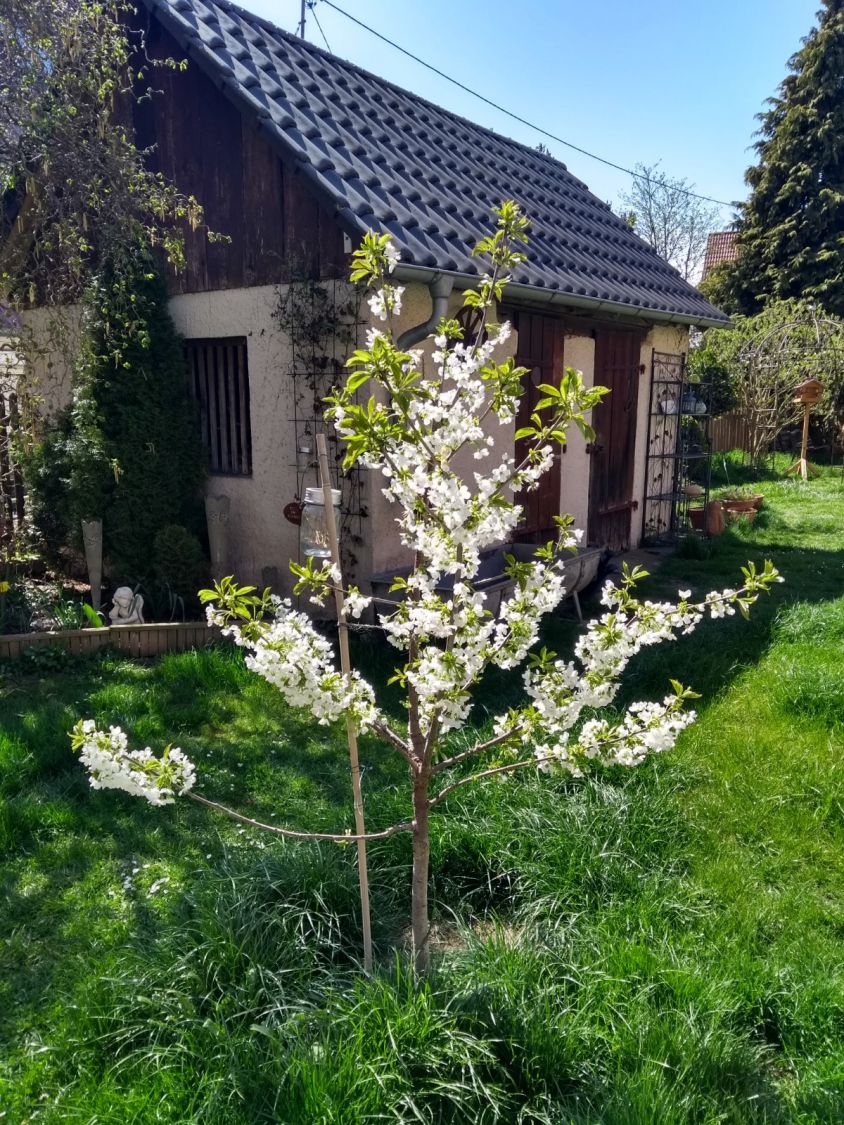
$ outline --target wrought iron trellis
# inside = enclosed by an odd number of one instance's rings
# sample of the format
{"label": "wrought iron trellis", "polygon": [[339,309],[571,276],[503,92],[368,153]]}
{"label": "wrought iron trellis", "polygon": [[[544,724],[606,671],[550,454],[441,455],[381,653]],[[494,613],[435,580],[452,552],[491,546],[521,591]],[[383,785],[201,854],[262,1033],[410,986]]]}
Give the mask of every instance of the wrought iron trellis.
{"label": "wrought iron trellis", "polygon": [[358,562],[358,548],[363,544],[363,520],[367,518],[362,473],[358,467],[344,473],[342,468],[343,452],[333,427],[324,423],[324,399],[343,378],[346,358],[359,341],[363,324],[361,317],[361,293],[347,282],[337,279],[320,280],[294,269],[292,280],[280,299],[276,315],[280,327],[290,340],[290,376],[293,384],[292,398],[295,460],[289,467],[295,472],[295,501],[301,502],[306,488],[319,483],[315,435],[323,431],[328,441],[330,466],[334,486],[341,490],[340,521],[341,564],[346,574],[355,575]]}
{"label": "wrought iron trellis", "polygon": [[14,387],[0,378],[0,552],[11,547],[16,537],[23,530],[24,518],[24,488],[21,472],[13,457],[13,438],[19,426],[19,415],[17,395]]}
{"label": "wrought iron trellis", "polygon": [[705,532],[705,510],[709,499],[712,449],[709,431],[711,412],[711,385],[707,382],[689,382],[685,355],[654,351],[652,355],[643,515],[642,542],[650,545],[669,544],[683,534]]}

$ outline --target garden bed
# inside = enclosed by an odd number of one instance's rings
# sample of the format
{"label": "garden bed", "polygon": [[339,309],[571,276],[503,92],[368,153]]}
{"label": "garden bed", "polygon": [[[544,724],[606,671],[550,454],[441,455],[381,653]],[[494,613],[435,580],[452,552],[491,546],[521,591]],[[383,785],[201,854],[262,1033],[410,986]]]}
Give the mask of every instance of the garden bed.
{"label": "garden bed", "polygon": [[196,622],[160,623],[113,626],[96,629],[67,630],[0,635],[0,660],[18,658],[29,648],[40,646],[59,646],[72,655],[86,655],[105,648],[113,648],[133,657],[153,657],[168,652],[182,652],[214,643],[220,639],[221,634],[219,629],[200,621]]}

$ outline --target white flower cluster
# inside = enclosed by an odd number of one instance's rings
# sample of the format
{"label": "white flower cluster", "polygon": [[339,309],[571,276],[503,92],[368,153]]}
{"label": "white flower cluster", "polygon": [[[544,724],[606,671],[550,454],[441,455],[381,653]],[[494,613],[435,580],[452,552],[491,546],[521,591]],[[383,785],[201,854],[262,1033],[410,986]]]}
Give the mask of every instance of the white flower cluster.
{"label": "white flower cluster", "polygon": [[129,750],[127,736],[120,727],[112,726],[106,731],[99,730],[93,720],[84,720],[78,723],[73,735],[74,746],[79,752],[82,763],[89,770],[92,789],[119,789],[136,796],[142,797],[154,805],[164,805],[172,803],[176,795],[184,794],[193,787],[196,775],[194,765],[179,748],[168,747],[158,759],[148,747],[142,750]]}
{"label": "white flower cluster", "polygon": [[345,592],[344,601],[344,615],[356,619],[360,618],[362,614],[371,603],[373,599],[362,594],[358,587],[351,584]]}
{"label": "white flower cluster", "polygon": [[277,688],[291,706],[307,710],[324,726],[351,713],[361,730],[370,726],[380,718],[371,686],[355,671],[348,680],[336,668],[332,646],[326,638],[317,632],[309,618],[293,608],[290,602],[275,598],[272,603],[276,617],[270,622],[252,630],[222,622],[212,606],[208,611],[209,623],[223,624],[223,632],[248,651],[246,665]]}
{"label": "white flower cluster", "polygon": [[534,751],[542,769],[548,771],[556,766],[577,773],[580,758],[598,758],[607,763],[634,765],[650,752],[659,752],[674,745],[678,732],[694,720],[694,712],[683,711],[683,697],[669,697],[662,703],[633,703],[619,726],[604,720],[588,719],[574,744],[570,733],[586,711],[606,707],[616,697],[621,676],[634,655],[644,648],[692,632],[708,613],[714,618],[734,613],[738,590],[711,591],[698,605],[689,603],[690,591],[681,591],[679,604],[636,601],[625,587],[606,583],[601,599],[610,611],[591,623],[574,648],[577,663],[550,659],[526,670],[523,679],[531,705],[527,711],[499,716],[494,723],[496,735],[514,742],[534,742]]}
{"label": "white flower cluster", "polygon": [[381,321],[386,321],[390,313],[398,315],[401,311],[404,286],[390,286],[386,285],[369,296],[368,301],[372,314]]}
{"label": "white flower cluster", "polygon": [[[482,343],[450,340],[446,331],[434,338],[433,376],[413,380],[411,393],[403,396],[393,391],[391,369],[384,350],[389,342],[377,329],[368,333],[367,344],[373,352],[372,376],[388,393],[372,402],[371,424],[384,438],[363,455],[363,462],[385,476],[384,497],[397,505],[400,540],[420,561],[405,584],[401,605],[378,618],[391,645],[414,654],[403,673],[415,699],[422,734],[452,730],[464,724],[471,705],[470,688],[489,662],[506,669],[520,665],[537,641],[541,618],[559,604],[565,594],[563,572],[553,559],[538,560],[520,571],[513,592],[495,617],[473,585],[484,549],[510,540],[523,514],[515,493],[534,489],[553,463],[555,452],[550,442],[536,442],[520,466],[510,453],[500,454],[493,465],[464,479],[454,469],[455,454],[468,447],[476,461],[491,459],[496,444],[484,420],[493,412],[501,424],[513,424],[519,386],[489,378],[495,348],[509,338],[510,326],[494,326]],[[536,738],[562,752],[571,728],[585,709],[603,706],[614,698],[620,673],[638,649],[692,628],[704,615],[700,608],[644,602],[637,615],[622,612],[623,593],[610,586],[604,593],[608,611],[579,642],[576,653],[583,671],[559,664],[526,673],[531,718],[518,724],[519,738]],[[390,307],[393,290],[388,286],[373,294],[373,307],[379,315]],[[354,426],[340,406],[333,413],[342,437],[354,437]],[[562,536],[558,548],[576,545],[577,536]],[[408,376],[419,358],[414,354],[401,370]],[[355,592],[348,613],[362,605]],[[713,612],[724,604],[716,595],[710,604]],[[498,386],[494,405],[491,400],[491,385]]]}
{"label": "white flower cluster", "polygon": [[669,695],[663,702],[638,702],[630,705],[621,723],[613,724],[604,719],[592,719],[584,723],[578,738],[578,752],[588,759],[597,759],[607,764],[634,766],[639,764],[651,753],[661,753],[673,747],[680,732],[696,719],[695,711],[682,709],[682,701]]}

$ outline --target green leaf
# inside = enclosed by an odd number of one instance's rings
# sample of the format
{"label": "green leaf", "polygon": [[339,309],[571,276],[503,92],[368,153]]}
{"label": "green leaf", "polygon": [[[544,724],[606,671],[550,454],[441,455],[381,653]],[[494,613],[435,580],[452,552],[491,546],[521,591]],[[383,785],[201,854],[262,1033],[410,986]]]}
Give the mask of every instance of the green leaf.
{"label": "green leaf", "polygon": [[92,628],[105,628],[105,623],[99,612],[87,603],[83,602],[82,607],[84,613],[89,623]]}

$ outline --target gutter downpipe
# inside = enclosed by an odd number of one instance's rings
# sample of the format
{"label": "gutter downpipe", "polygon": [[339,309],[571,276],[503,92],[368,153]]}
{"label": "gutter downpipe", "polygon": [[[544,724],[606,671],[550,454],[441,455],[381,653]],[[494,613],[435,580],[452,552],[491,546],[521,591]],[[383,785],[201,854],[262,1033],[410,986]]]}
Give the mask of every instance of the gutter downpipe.
{"label": "gutter downpipe", "polygon": [[[447,315],[449,298],[454,287],[455,275],[449,275],[441,273],[435,273],[427,280],[432,302],[432,312],[427,321],[405,331],[396,341],[396,345],[400,350],[405,351],[430,335],[442,319]],[[412,280],[422,280],[417,276]]]}

